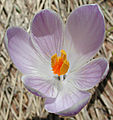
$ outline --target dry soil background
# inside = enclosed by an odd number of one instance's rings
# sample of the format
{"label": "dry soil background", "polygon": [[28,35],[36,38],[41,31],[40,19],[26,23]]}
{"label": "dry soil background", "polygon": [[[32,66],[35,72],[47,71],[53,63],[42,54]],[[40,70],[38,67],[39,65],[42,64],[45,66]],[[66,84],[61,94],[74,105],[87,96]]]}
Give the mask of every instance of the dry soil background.
{"label": "dry soil background", "polygon": [[[113,65],[113,0],[0,0],[0,120],[113,120]],[[64,22],[65,22],[67,17],[70,13],[73,10],[79,6],[85,4],[92,4],[90,3],[95,3],[99,4],[103,12],[105,17],[106,27],[106,32],[105,41],[101,48],[101,50],[97,53],[96,57],[99,56],[103,56],[107,58],[109,60],[110,66],[109,74],[107,76],[101,83],[91,90],[92,94],[92,97],[88,104],[80,113],[73,117],[65,117],[59,116],[52,114],[50,114],[46,111],[44,109],[43,99],[39,97],[37,97],[28,92],[23,85],[21,81],[21,73],[16,69],[14,65],[10,59],[6,50],[4,46],[4,35],[6,31],[6,29],[10,26],[18,26],[23,28],[29,32],[30,24],[31,21],[34,15],[42,9],[47,8],[49,8],[55,11],[59,14],[60,14]]]}

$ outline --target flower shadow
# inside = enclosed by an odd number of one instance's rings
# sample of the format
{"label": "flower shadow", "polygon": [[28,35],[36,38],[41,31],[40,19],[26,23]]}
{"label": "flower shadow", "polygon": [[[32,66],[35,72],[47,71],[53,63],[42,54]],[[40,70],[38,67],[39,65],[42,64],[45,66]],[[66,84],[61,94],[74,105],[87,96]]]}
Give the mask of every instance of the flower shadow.
{"label": "flower shadow", "polygon": [[92,98],[91,98],[87,107],[87,111],[88,109],[89,111],[90,107],[94,106],[95,102],[97,99],[100,100],[100,101],[104,107],[104,113],[105,111],[108,115],[109,114],[108,109],[107,110],[106,106],[101,97],[101,95],[104,91],[108,81],[110,81],[111,83],[112,77],[111,79],[111,75],[113,71],[113,62],[110,62],[109,66],[109,70],[108,74],[104,80],[100,82],[98,86],[95,90],[95,91],[92,96]]}
{"label": "flower shadow", "polygon": [[37,116],[32,118],[33,119],[25,119],[28,120],[63,120],[65,119],[61,118],[57,115],[50,113],[49,113],[47,117],[48,118],[41,118]]}

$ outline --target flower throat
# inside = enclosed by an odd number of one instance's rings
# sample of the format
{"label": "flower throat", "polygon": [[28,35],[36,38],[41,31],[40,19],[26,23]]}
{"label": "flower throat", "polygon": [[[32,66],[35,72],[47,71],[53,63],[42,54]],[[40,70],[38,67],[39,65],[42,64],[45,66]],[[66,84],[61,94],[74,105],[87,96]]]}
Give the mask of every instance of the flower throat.
{"label": "flower throat", "polygon": [[64,75],[65,75],[69,68],[69,62],[67,60],[67,55],[65,51],[63,50],[61,50],[61,56],[57,56],[57,54],[54,54],[51,58],[51,65],[53,73],[59,75],[57,76]]}

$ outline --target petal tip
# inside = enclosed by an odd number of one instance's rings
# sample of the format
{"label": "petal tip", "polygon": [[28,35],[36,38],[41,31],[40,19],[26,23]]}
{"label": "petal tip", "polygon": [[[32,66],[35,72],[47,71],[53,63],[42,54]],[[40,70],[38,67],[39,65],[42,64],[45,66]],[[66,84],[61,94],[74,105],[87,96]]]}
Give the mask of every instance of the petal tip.
{"label": "petal tip", "polygon": [[[58,109],[56,106],[58,106],[57,104],[54,104],[54,106],[49,105],[51,106],[48,106],[48,105],[55,102],[54,100],[49,103],[46,104],[45,102],[45,108],[48,112],[63,116],[73,116],[80,112],[82,109],[83,108],[84,108],[87,103],[88,103],[90,99],[91,93],[87,92],[85,92],[81,95],[85,96],[83,98],[85,99],[78,100],[80,101],[76,104],[77,103],[74,104],[70,107],[63,110]],[[60,102],[59,105],[59,107],[60,106],[65,107],[61,105],[64,103]]]}
{"label": "petal tip", "polygon": [[106,58],[102,58],[106,63],[107,64],[104,74],[103,72],[102,80],[105,79],[105,78],[107,75],[109,71],[109,63],[107,59]]}
{"label": "petal tip", "polygon": [[61,113],[63,112],[59,113],[61,112],[55,114],[57,114],[63,116],[74,116],[80,112],[88,103],[90,101],[91,93],[87,93],[89,94],[87,97],[85,102],[81,105],[78,106],[80,107],[76,110],[73,109],[74,107],[73,105],[72,109],[73,110],[71,110],[68,112]]}
{"label": "petal tip", "polygon": [[7,51],[8,51],[8,46],[9,40],[18,32],[16,31],[22,30],[18,27],[13,27],[15,26],[11,27],[7,27],[9,28],[6,30],[4,41],[5,46]]}

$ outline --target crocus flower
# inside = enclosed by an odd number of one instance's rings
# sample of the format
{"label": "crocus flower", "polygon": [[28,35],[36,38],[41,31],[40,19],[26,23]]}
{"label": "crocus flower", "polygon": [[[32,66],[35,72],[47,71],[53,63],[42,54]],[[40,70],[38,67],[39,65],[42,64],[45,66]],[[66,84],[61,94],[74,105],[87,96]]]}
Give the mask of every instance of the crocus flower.
{"label": "crocus flower", "polygon": [[5,40],[5,45],[11,58],[13,62],[19,70],[23,73],[22,80],[26,88],[32,93],[38,96],[45,98],[45,109],[49,112],[65,116],[74,115],[78,113],[88,102],[91,96],[91,94],[87,91],[92,88],[102,80],[107,74],[109,66],[107,61],[105,58],[101,58],[91,59],[98,51],[102,44],[104,40],[105,27],[104,22],[104,18],[102,12],[97,4],[93,4],[89,5],[85,5],[80,7],[71,13],[67,19],[65,26],[64,26],[62,21],[58,15],[54,12],[50,10],[43,10],[37,14],[35,16],[31,24],[31,29],[30,36],[27,32],[20,28],[16,27],[9,28],[6,33]]}

